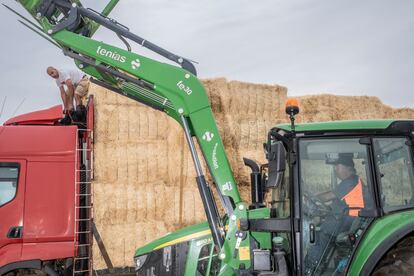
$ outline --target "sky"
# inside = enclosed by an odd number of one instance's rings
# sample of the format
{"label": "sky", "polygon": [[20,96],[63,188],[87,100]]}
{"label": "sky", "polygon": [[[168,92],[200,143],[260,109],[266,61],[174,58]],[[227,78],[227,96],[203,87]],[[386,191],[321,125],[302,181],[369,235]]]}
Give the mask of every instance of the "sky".
{"label": "sky", "polygon": [[[225,77],[230,80],[283,85],[289,89],[288,96],[328,93],[342,95],[362,95],[377,96],[386,104],[396,107],[414,107],[414,0],[263,0],[257,1],[249,0],[197,0],[122,0],[110,16],[130,28],[132,32],[173,52],[198,62],[196,66],[199,78]],[[75,68],[73,62],[59,50],[18,23],[17,17],[1,6],[0,81],[2,85],[0,96],[0,123],[16,115],[60,104],[60,96],[56,83],[45,73],[48,65],[64,69]],[[98,40],[124,47],[114,34],[101,28],[94,37]],[[107,1],[86,0],[81,2],[86,6],[101,11]],[[157,57],[138,45],[131,44],[134,52],[152,57]],[[4,0],[3,2],[26,14],[16,1]]]}

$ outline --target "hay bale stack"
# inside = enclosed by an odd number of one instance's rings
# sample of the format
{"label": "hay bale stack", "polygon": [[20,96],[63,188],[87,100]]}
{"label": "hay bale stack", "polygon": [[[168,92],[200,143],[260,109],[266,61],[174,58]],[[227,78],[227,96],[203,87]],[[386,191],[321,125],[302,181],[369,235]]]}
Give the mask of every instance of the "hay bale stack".
{"label": "hay bale stack", "polygon": [[[95,96],[96,110],[94,156],[94,195],[95,221],[114,265],[118,267],[133,265],[132,257],[136,248],[171,231],[205,220],[204,212],[195,181],[195,173],[190,153],[180,126],[175,121],[164,114],[97,86],[91,85],[91,91]],[[266,138],[267,131],[278,123],[287,121],[287,117],[284,113],[284,104],[287,98],[287,88],[280,86],[253,84],[227,80],[222,78],[204,81],[216,120],[243,199],[250,201],[249,170],[243,166],[242,156],[265,162],[262,144]],[[350,119],[414,117],[414,109],[393,109],[382,104],[377,97],[351,97],[327,95],[301,97],[301,113],[298,120],[307,122]],[[95,269],[107,268],[95,244]],[[206,174],[208,168],[203,164]]]}
{"label": "hay bale stack", "polygon": [[316,95],[299,97],[300,101],[301,112],[298,117],[299,122],[313,122],[339,120],[374,119],[399,118],[414,118],[414,109],[406,108],[395,109],[382,103],[379,98],[371,96],[342,96],[327,94]]}
{"label": "hay bale stack", "polygon": [[[95,222],[100,231],[112,261],[118,266],[130,265],[132,261],[131,257],[136,247],[157,237],[159,233],[165,233],[175,229],[173,224],[177,222],[180,173],[172,168],[173,164],[181,162],[180,155],[175,155],[173,149],[180,146],[182,136],[180,130],[167,116],[120,96],[99,87],[93,85],[92,90],[95,95],[96,115],[94,154],[94,192]],[[95,258],[95,268],[105,268],[102,258]],[[99,256],[97,248],[95,248],[95,256]]]}
{"label": "hay bale stack", "polygon": [[[132,257],[136,248],[171,231],[205,220],[205,216],[195,181],[195,173],[190,153],[181,127],[175,121],[164,114],[147,107],[95,85],[90,88],[95,97],[96,109],[94,155],[95,159],[94,176],[94,193],[95,221],[107,248],[109,254],[115,266],[133,266]],[[228,155],[237,179],[242,179],[241,193],[244,198],[249,198],[248,170],[244,168],[242,157],[247,156],[263,160],[262,145],[267,129],[279,122],[282,112],[281,107],[286,100],[287,88],[277,86],[248,84],[239,82],[227,82],[224,78],[204,81]],[[95,244],[95,269],[106,268]],[[207,168],[203,162],[205,173]]]}

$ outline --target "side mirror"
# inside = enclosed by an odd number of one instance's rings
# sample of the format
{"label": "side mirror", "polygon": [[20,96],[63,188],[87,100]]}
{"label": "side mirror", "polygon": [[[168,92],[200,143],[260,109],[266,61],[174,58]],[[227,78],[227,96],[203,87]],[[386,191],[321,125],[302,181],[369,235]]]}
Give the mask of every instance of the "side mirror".
{"label": "side mirror", "polygon": [[275,142],[270,142],[271,144],[268,150],[267,156],[268,162],[268,177],[266,185],[266,188],[275,188],[279,186],[282,182],[284,174],[286,167],[286,150],[282,142],[279,141]]}

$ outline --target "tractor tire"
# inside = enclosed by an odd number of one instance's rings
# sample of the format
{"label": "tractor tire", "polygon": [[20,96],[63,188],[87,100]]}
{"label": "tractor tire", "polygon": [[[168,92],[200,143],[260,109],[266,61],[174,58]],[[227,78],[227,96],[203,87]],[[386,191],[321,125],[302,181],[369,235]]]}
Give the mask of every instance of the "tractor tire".
{"label": "tractor tire", "polygon": [[401,241],[392,248],[380,261],[374,271],[372,275],[375,276],[384,276],[397,275],[395,276],[404,275],[414,275],[414,236],[408,236]]}

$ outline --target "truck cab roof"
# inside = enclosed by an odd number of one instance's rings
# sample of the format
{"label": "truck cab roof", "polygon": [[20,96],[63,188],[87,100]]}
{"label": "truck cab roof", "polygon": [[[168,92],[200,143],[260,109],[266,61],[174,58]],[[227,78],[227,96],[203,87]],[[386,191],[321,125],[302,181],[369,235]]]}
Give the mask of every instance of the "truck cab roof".
{"label": "truck cab roof", "polygon": [[17,125],[53,125],[57,124],[60,119],[62,119],[62,105],[57,105],[50,108],[32,112],[24,114],[11,118],[4,123],[4,126]]}

